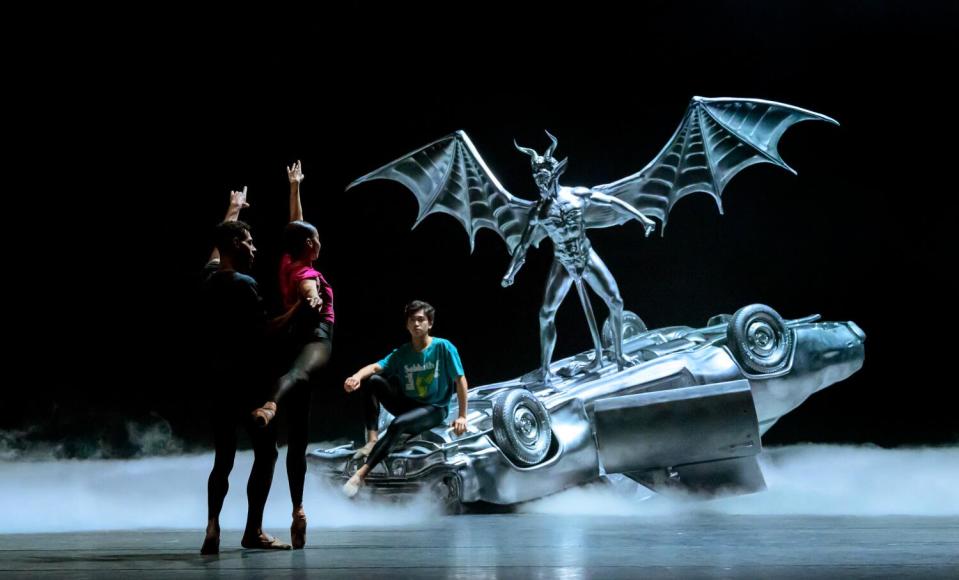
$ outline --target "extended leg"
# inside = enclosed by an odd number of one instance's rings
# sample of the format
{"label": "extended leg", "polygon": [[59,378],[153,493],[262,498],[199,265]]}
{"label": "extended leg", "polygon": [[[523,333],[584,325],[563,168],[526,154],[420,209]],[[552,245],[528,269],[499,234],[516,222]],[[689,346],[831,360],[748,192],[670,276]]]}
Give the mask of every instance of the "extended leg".
{"label": "extended leg", "polygon": [[568,292],[572,283],[572,278],[559,261],[554,259],[547,281],[543,304],[539,313],[541,349],[541,366],[544,383],[548,384],[551,378],[550,371],[550,364],[556,341],[556,333],[555,318],[557,310]]}
{"label": "extended leg", "polygon": [[582,280],[578,280],[576,283],[577,290],[586,316],[595,350],[595,357],[588,369],[596,369],[602,366],[602,343],[598,326],[592,306]]}
{"label": "extended leg", "polygon": [[591,250],[589,260],[584,278],[590,286],[606,303],[610,312],[610,320],[613,332],[613,346],[614,354],[619,370],[627,366],[632,366],[636,362],[630,357],[624,356],[622,348],[623,336],[623,302],[616,282],[606,266],[595,251]]}

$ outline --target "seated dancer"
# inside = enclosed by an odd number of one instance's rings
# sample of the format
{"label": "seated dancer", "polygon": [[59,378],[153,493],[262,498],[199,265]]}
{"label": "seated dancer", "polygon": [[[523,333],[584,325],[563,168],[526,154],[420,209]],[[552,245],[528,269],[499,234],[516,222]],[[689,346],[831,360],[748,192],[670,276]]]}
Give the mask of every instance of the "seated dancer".
{"label": "seated dancer", "polygon": [[203,392],[209,405],[215,445],[214,465],[208,480],[208,523],[201,554],[218,554],[220,535],[219,517],[229,485],[228,477],[233,467],[237,445],[236,426],[242,426],[250,437],[254,453],[254,461],[247,486],[248,516],[241,544],[244,548],[287,549],[291,547],[262,532],[263,512],[272,480],[277,453],[275,431],[256,426],[252,412],[269,391],[267,369],[263,356],[267,332],[284,327],[292,315],[293,310],[269,322],[256,282],[248,273],[253,263],[255,251],[249,225],[237,220],[241,209],[248,207],[245,189],[241,192],[232,192],[226,219],[215,230],[215,248],[207,265],[201,292],[205,354],[209,374]]}
{"label": "seated dancer", "polygon": [[[343,492],[349,497],[356,496],[370,470],[386,457],[403,434],[415,435],[441,424],[445,419],[454,388],[458,399],[458,416],[451,425],[458,436],[466,432],[467,394],[468,385],[457,350],[453,344],[446,339],[430,336],[435,310],[431,305],[421,301],[413,301],[405,307],[407,329],[411,337],[411,342],[403,345],[378,362],[365,366],[345,381],[344,388],[349,393],[359,389],[366,396],[364,410],[368,442],[357,454],[368,456],[366,462],[343,487]],[[380,403],[395,416],[384,437],[379,440],[377,428]]]}
{"label": "seated dancer", "polygon": [[[300,184],[304,178],[299,160],[287,169],[290,186],[290,220],[283,235],[284,255],[281,261],[279,285],[284,307],[295,311],[288,328],[286,354],[292,362],[287,371],[276,383],[267,403],[256,412],[261,425],[269,423],[277,410],[277,401],[282,400],[283,412],[287,415],[288,435],[286,463],[292,506],[291,542],[294,550],[305,547],[306,521],[303,500],[312,390],[319,372],[328,362],[332,348],[334,316],[332,287],[312,265],[319,257],[321,246],[317,229],[304,220],[299,192]],[[297,309],[297,303],[304,303],[304,307]]]}

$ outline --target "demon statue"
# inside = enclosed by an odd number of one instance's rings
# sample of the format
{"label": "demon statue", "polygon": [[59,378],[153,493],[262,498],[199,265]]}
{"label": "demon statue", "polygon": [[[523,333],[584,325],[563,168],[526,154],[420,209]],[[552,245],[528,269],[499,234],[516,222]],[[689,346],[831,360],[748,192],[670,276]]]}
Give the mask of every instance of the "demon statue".
{"label": "demon statue", "polygon": [[555,160],[556,138],[548,133],[551,143],[543,155],[514,143],[519,150],[531,157],[533,178],[540,192],[536,202],[515,197],[500,184],[464,131],[456,132],[396,160],[354,181],[347,189],[373,179],[394,179],[409,188],[419,201],[419,213],[414,227],[430,213],[443,212],[456,218],[468,232],[472,249],[477,231],[485,227],[498,233],[505,241],[513,257],[501,284],[508,287],[524,263],[527,250],[548,236],[553,242],[554,258],[547,281],[543,305],[539,314],[542,382],[550,383],[550,364],[556,340],[555,313],[574,283],[587,319],[596,353],[590,361],[568,372],[588,371],[603,364],[603,343],[584,283],[600,296],[609,308],[612,332],[611,355],[620,370],[633,362],[623,354],[623,302],[615,279],[587,239],[586,229],[615,226],[634,218],[642,224],[647,237],[655,226],[654,217],[665,227],[669,211],[680,198],[698,191],[713,196],[722,214],[721,195],[727,183],[742,169],[757,163],[772,163],[793,172],[780,157],[776,147],[781,136],[792,124],[807,120],[837,121],[823,115],[781,103],[752,99],[694,97],[675,133],[656,157],[638,172],[614,182],[590,187],[560,186],[559,181],[569,159]]}

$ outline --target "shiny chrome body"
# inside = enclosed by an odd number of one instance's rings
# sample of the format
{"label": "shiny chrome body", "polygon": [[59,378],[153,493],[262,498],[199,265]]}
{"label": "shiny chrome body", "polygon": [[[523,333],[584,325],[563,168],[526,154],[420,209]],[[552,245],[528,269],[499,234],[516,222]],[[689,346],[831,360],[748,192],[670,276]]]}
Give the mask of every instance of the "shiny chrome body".
{"label": "shiny chrome body", "polygon": [[[469,393],[468,432],[458,437],[447,427],[437,427],[398,446],[367,478],[368,488],[375,493],[402,494],[430,487],[446,501],[514,504],[594,481],[607,474],[622,473],[656,491],[673,488],[714,493],[756,492],[765,486],[755,457],[762,451],[761,436],[781,417],[814,393],[855,373],[863,364],[865,335],[854,322],[817,322],[817,315],[784,323],[791,338],[788,363],[768,375],[746,371],[727,346],[727,326],[725,322],[702,328],[679,326],[647,331],[624,340],[624,351],[641,362],[621,371],[613,362],[593,372],[545,383],[534,375],[474,388]],[[553,438],[546,458],[532,467],[517,466],[500,450],[493,435],[491,413],[495,398],[506,389],[528,389],[548,408]],[[310,467],[341,483],[359,466],[349,445],[309,453]],[[588,352],[553,363],[558,368],[589,357]]]}

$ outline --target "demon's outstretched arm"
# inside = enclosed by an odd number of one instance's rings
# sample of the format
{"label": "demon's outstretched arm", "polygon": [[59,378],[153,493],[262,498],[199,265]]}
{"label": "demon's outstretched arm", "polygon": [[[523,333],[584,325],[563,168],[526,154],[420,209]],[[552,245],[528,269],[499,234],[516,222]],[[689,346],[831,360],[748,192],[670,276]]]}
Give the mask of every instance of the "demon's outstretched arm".
{"label": "demon's outstretched arm", "polygon": [[525,256],[527,251],[533,240],[533,234],[538,225],[534,215],[536,210],[535,207],[530,213],[529,222],[523,233],[521,238],[513,252],[512,258],[507,271],[500,284],[504,287],[512,285],[515,276],[525,263]]}
{"label": "demon's outstretched arm", "polygon": [[636,219],[643,224],[645,235],[649,236],[651,232],[655,229],[656,223],[626,201],[601,193],[595,192],[591,192],[589,198],[592,203],[608,206],[620,213]]}

